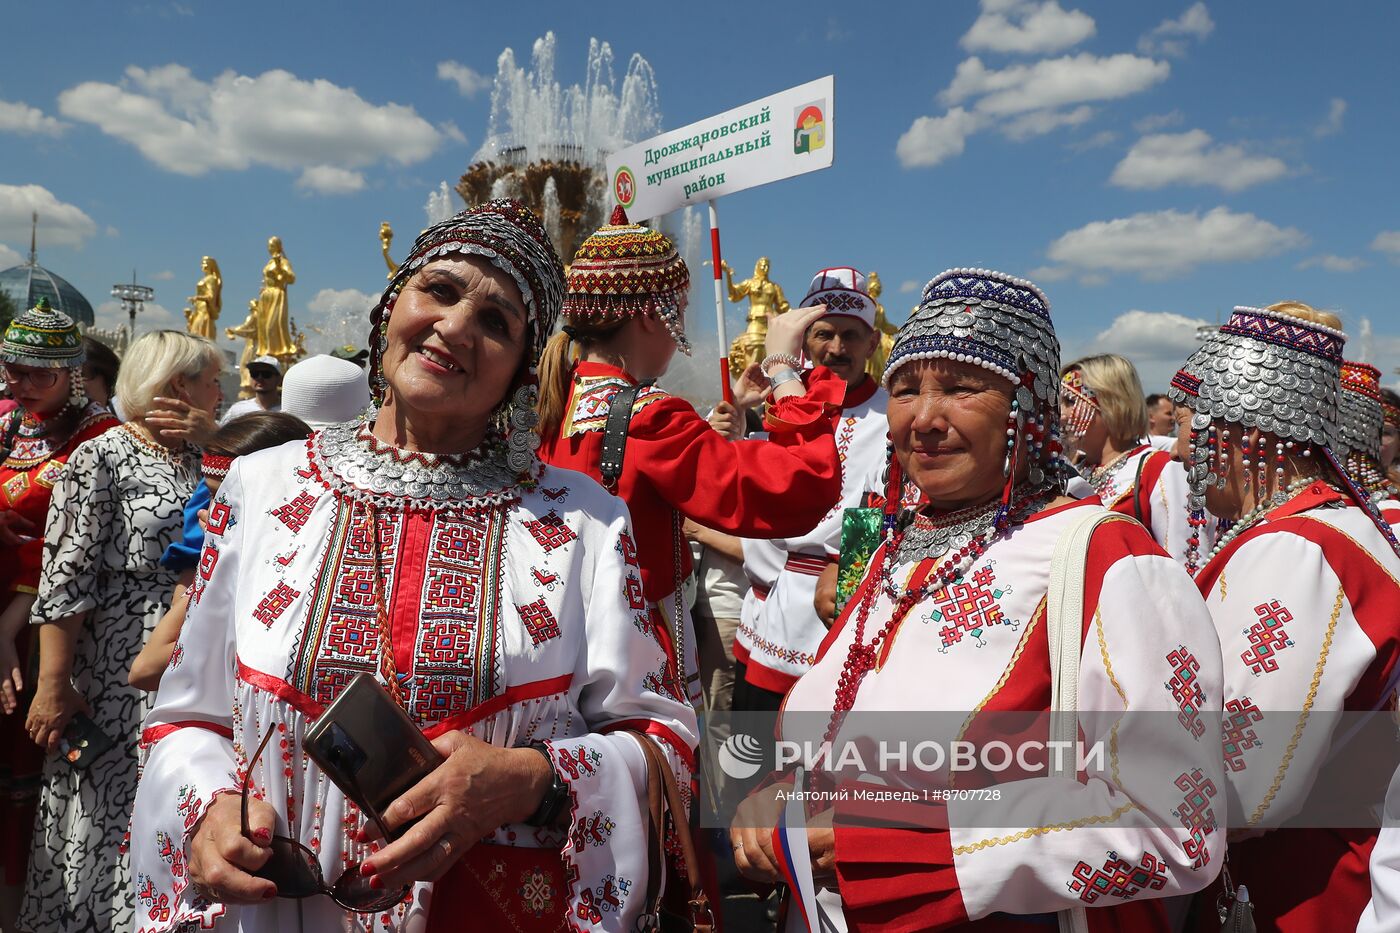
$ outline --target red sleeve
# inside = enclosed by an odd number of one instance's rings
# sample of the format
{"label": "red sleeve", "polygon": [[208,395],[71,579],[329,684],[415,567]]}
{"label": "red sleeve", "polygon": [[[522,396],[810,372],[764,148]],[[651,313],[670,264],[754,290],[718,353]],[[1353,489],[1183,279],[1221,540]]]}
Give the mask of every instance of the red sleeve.
{"label": "red sleeve", "polygon": [[940,803],[916,803],[857,798],[859,793],[889,792],[894,788],[865,784],[845,784],[836,804],[834,817],[835,865],[843,911],[849,928],[864,933],[943,929],[969,922],[955,871],[945,807]]}
{"label": "red sleeve", "polygon": [[13,581],[13,592],[37,595],[41,576],[43,553],[43,538],[37,536],[32,539],[21,543],[14,551],[17,557],[17,568]]}
{"label": "red sleeve", "polygon": [[720,435],[682,399],[668,396],[646,405],[632,417],[628,441],[627,458],[664,499],[681,513],[715,530],[747,537],[767,538],[799,536],[811,530],[840,498],[842,475],[833,433],[832,406],[839,406],[845,385],[823,368],[805,396],[784,398],[772,406],[769,413],[770,440],[729,441]]}

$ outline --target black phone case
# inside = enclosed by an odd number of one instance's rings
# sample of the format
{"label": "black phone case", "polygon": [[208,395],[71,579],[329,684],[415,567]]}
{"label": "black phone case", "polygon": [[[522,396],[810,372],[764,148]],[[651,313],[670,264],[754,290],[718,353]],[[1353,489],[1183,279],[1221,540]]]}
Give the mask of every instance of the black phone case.
{"label": "black phone case", "polygon": [[59,744],[59,753],[71,767],[81,770],[90,766],[96,758],[116,745],[115,740],[102,731],[92,719],[80,712],[73,716],[63,734]]}
{"label": "black phone case", "polygon": [[307,755],[315,761],[338,788],[362,808],[381,814],[391,803],[445,760],[372,675],[360,672],[308,730],[304,745]]}

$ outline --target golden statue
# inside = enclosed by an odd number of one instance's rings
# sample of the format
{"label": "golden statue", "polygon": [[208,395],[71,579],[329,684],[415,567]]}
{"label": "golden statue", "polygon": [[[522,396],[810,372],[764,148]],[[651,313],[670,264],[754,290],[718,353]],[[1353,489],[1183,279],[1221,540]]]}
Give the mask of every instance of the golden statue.
{"label": "golden statue", "polygon": [[392,279],[397,272],[399,267],[397,263],[393,261],[390,255],[390,248],[394,234],[389,222],[383,221],[379,229],[379,236],[383,257],[388,269],[387,278]]}
{"label": "golden statue", "polygon": [[737,377],[750,364],[759,362],[766,356],[766,338],[768,325],[772,315],[786,313],[791,307],[778,284],[769,279],[770,263],[768,257],[762,257],[756,262],[753,277],[734,284],[732,270],[727,261],[721,261],[728,289],[729,301],[737,303],[747,297],[749,302],[746,331],[732,342],[729,353],[730,372]]}
{"label": "golden statue", "polygon": [[197,284],[195,295],[188,298],[189,305],[185,310],[188,332],[212,340],[216,339],[216,325],[221,309],[222,276],[217,261],[209,256],[203,256],[200,268],[204,274]]}
{"label": "golden statue", "polygon": [[262,355],[264,343],[259,329],[258,308],[258,300],[250,300],[248,317],[239,326],[224,329],[229,340],[243,338],[245,342],[240,356],[239,367],[239,398],[244,399],[253,397],[253,385],[247,367],[249,362]]}
{"label": "golden statue", "polygon": [[876,304],[875,327],[880,333],[880,340],[866,367],[866,372],[877,379],[882,377],[894,340],[899,328],[887,320],[884,307],[878,300],[882,287],[877,272],[872,271],[867,278],[868,292]]}
{"label": "golden statue", "polygon": [[258,320],[257,325],[260,346],[258,355],[271,355],[282,360],[285,368],[294,362],[299,354],[291,332],[287,287],[295,282],[295,274],[284,252],[280,238],[275,236],[268,240],[269,260],[263,270],[263,286],[256,303]]}

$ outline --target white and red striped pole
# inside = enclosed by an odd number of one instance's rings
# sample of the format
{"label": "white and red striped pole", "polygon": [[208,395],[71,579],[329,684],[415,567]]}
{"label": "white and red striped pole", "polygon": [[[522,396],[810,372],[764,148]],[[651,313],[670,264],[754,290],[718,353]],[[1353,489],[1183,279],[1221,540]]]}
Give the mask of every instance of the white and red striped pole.
{"label": "white and red striped pole", "polygon": [[722,388],[722,396],[725,402],[733,403],[733,391],[729,371],[728,344],[725,320],[725,297],[722,282],[722,256],[716,206],[714,198],[707,201],[712,253],[712,263]]}

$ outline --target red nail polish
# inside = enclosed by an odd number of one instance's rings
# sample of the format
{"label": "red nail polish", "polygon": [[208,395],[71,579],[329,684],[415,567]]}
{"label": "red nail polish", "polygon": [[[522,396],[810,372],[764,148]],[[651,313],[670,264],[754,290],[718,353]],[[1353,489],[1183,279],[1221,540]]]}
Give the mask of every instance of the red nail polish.
{"label": "red nail polish", "polygon": [[256,842],[263,845],[270,843],[272,836],[271,830],[266,828],[261,828],[253,831],[253,837]]}
{"label": "red nail polish", "polygon": [[371,877],[368,883],[370,888],[376,890],[382,890],[384,887],[384,882],[378,875]]}
{"label": "red nail polish", "polygon": [[362,876],[370,876],[374,874],[375,870],[373,866],[370,863],[366,862],[360,865],[359,871]]}
{"label": "red nail polish", "polygon": [[278,892],[274,889],[275,890],[270,891],[263,895],[263,900],[273,900],[278,896]]}

